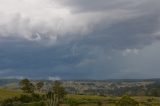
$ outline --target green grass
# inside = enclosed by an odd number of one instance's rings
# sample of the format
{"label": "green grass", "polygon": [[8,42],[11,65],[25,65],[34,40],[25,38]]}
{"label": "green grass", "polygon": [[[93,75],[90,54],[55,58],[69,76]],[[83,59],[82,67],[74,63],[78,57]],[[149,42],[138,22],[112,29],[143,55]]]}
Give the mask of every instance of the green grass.
{"label": "green grass", "polygon": [[16,96],[20,96],[22,93],[23,92],[17,91],[12,90],[0,89],[0,101],[5,100],[3,99],[11,98]]}
{"label": "green grass", "polygon": [[[78,105],[81,106],[98,106],[99,101],[102,105],[103,106],[115,106],[115,102],[116,102],[121,98],[119,97],[107,97],[101,96],[85,95],[67,95],[66,97],[67,99],[65,100],[69,100],[71,101],[66,101],[65,104],[61,105],[62,106],[70,106],[67,103],[71,102],[76,103],[80,104]],[[140,103],[140,106],[147,106],[144,104],[151,104],[151,106],[160,106],[160,98],[158,97],[150,97],[142,96],[139,96],[135,97],[131,97]],[[0,101],[5,100],[3,99],[11,98],[16,96],[17,97],[21,95],[22,94],[24,94],[20,91],[17,91],[4,89],[0,89]],[[41,106],[37,103],[31,103],[29,104],[24,104],[21,106]]]}
{"label": "green grass", "polygon": [[44,103],[42,102],[34,102],[32,103],[26,103],[18,105],[16,106],[44,106]]}
{"label": "green grass", "polygon": [[[119,97],[110,97],[96,96],[80,95],[67,95],[67,98],[72,99],[83,103],[78,106],[98,106],[97,103],[97,102],[101,102],[102,104],[102,106],[115,106],[115,103],[121,98]],[[140,103],[140,106],[150,106],[148,105],[146,104],[151,104],[151,106],[160,106],[160,97],[150,97],[142,96],[139,96],[135,97],[131,97]],[[86,102],[83,102],[84,101]]]}

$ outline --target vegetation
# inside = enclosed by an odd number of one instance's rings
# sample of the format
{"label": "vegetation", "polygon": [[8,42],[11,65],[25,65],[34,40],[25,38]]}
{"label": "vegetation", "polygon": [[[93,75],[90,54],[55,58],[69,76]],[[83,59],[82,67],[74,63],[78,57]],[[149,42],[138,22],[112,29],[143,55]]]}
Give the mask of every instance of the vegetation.
{"label": "vegetation", "polygon": [[45,84],[41,81],[37,83],[36,86],[37,90],[40,92],[44,85]]}
{"label": "vegetation", "polygon": [[48,92],[46,96],[47,101],[46,102],[47,106],[59,106],[59,104],[63,101],[64,97],[66,94],[65,89],[62,87],[60,82],[59,81],[55,81],[53,86],[51,90],[51,91]]}
{"label": "vegetation", "polygon": [[116,104],[116,106],[139,106],[139,103],[133,99],[128,96],[123,96]]}
{"label": "vegetation", "polygon": [[41,98],[43,97],[37,94],[33,94],[29,95],[25,94],[23,94],[18,97],[9,98],[2,101],[1,106],[15,106],[29,103],[42,103],[45,104],[41,101],[44,100]]}
{"label": "vegetation", "polygon": [[[117,104],[121,99],[120,97],[108,97],[100,96],[82,95],[67,95],[64,99],[59,105],[62,106],[116,106]],[[2,100],[1,101],[1,105],[3,101],[3,105],[0,106],[47,106],[45,101],[46,101],[43,96],[43,95],[36,96],[36,95],[29,94],[25,94],[19,93],[20,94],[15,97],[10,95],[12,95],[11,93],[8,97],[8,99],[6,98]],[[133,99],[139,103],[139,106],[160,106],[159,98],[155,97],[143,97],[137,96],[139,97],[132,97],[132,99]],[[9,90],[8,92],[10,92]],[[0,93],[1,95],[1,91]],[[13,94],[14,96],[14,93]],[[6,95],[7,97],[7,94]],[[9,97],[10,96],[12,97]]]}
{"label": "vegetation", "polygon": [[35,89],[34,85],[27,79],[24,79],[20,81],[20,85],[22,90],[23,90],[24,93],[34,93],[34,89]]}
{"label": "vegetation", "polygon": [[[151,91],[158,90],[158,85],[153,84],[147,87],[149,91],[148,96],[124,96],[120,97],[116,96],[105,96],[91,95],[87,95],[67,94],[64,87],[63,87],[61,82],[57,81],[56,81],[50,85],[46,85],[44,86],[49,86],[48,87],[46,91],[45,90],[43,91],[44,83],[40,81],[34,82],[36,81],[33,82],[27,79],[25,79],[20,81],[20,87],[22,91],[18,90],[8,90],[0,89],[0,106],[160,106],[159,98],[155,96],[159,96],[154,94],[158,93],[151,93]],[[153,94],[154,96],[154,97],[152,96]]]}
{"label": "vegetation", "polygon": [[22,92],[13,90],[0,89],[0,101],[2,101],[9,98],[18,97],[22,94],[24,94]]}
{"label": "vegetation", "polygon": [[155,82],[157,83],[154,83],[150,85],[147,86],[148,89],[146,91],[146,96],[151,96],[160,97],[160,82]]}

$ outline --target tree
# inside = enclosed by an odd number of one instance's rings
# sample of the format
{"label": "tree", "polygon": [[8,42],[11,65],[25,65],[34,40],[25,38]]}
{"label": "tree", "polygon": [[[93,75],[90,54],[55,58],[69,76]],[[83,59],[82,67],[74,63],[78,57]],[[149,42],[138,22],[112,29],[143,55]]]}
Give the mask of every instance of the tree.
{"label": "tree", "polygon": [[20,85],[22,90],[23,90],[24,93],[34,93],[34,88],[35,88],[33,84],[27,79],[24,79],[20,81]]}
{"label": "tree", "polygon": [[44,85],[45,84],[41,81],[37,83],[36,86],[38,91],[40,92],[41,88],[42,89]]}
{"label": "tree", "polygon": [[46,101],[47,106],[59,106],[60,103],[64,98],[66,94],[64,87],[63,87],[59,81],[55,81],[53,85],[53,86],[52,90],[48,92],[46,96],[47,102]]}
{"label": "tree", "polygon": [[117,102],[116,106],[139,106],[139,103],[133,99],[128,96],[124,96]]}
{"label": "tree", "polygon": [[55,81],[53,87],[53,93],[56,94],[59,99],[63,99],[66,94],[65,88],[61,85],[61,82],[57,81]]}

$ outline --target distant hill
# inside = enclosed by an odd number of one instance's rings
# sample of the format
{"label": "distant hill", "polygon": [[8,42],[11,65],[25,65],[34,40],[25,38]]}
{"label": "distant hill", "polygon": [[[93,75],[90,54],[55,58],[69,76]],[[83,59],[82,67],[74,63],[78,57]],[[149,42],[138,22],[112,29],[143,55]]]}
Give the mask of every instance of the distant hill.
{"label": "distant hill", "polygon": [[[121,96],[125,94],[131,95],[134,96],[140,96],[138,95],[144,96],[148,95],[152,96],[152,95],[156,96],[160,96],[160,79],[112,79],[108,80],[63,80],[61,81],[67,92],[70,94],[94,95],[113,96]],[[3,88],[13,90],[19,89],[19,85],[18,85],[20,80],[18,79],[0,79],[0,87]],[[41,80],[42,81],[43,81],[45,85],[44,85],[43,89],[45,92],[48,88],[49,85],[50,87],[53,83],[53,81],[49,80]],[[32,80],[31,80],[33,83],[34,84],[40,80]]]}
{"label": "distant hill", "polygon": [[0,86],[4,86],[12,83],[18,83],[20,81],[17,79],[0,79]]}

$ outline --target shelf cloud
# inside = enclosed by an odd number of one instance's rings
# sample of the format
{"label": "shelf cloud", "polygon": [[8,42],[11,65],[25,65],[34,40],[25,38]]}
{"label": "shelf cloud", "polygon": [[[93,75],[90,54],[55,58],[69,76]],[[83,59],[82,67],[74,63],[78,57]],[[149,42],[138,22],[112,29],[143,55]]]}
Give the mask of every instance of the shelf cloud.
{"label": "shelf cloud", "polygon": [[[49,78],[49,76],[56,76],[62,79],[97,79],[120,78],[145,78],[160,77],[159,69],[160,69],[158,64],[160,61],[159,55],[160,25],[160,12],[159,14],[160,6],[159,7],[160,1],[156,0],[133,0],[135,1],[127,0],[102,0],[100,1],[94,0],[24,0],[0,0],[0,72],[0,76],[21,76],[33,78]],[[11,71],[3,71],[8,69]]]}

